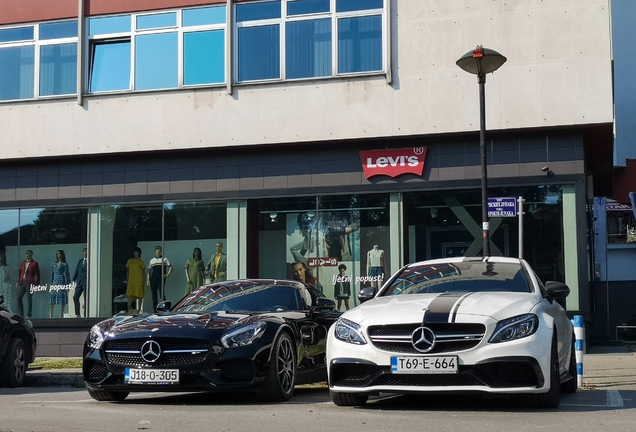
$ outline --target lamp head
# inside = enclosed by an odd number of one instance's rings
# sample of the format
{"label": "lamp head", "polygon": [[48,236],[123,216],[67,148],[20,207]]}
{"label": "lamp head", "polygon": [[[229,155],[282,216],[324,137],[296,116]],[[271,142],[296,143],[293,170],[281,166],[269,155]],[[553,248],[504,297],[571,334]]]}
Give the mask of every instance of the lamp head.
{"label": "lamp head", "polygon": [[463,55],[456,63],[461,69],[467,72],[481,76],[493,72],[501,67],[507,60],[507,58],[494,50],[478,45],[473,51],[470,51]]}
{"label": "lamp head", "polygon": [[545,166],[541,168],[541,171],[546,172],[546,173],[549,172],[550,169],[549,166]]}

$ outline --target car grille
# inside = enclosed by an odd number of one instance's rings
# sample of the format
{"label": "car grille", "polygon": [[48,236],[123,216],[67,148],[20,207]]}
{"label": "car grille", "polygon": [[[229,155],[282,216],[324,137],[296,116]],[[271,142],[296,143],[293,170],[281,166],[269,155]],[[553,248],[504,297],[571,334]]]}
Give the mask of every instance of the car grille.
{"label": "car grille", "polygon": [[[423,326],[429,327],[434,333],[436,338],[434,347],[426,354],[445,353],[463,351],[473,348],[478,345],[485,335],[485,328],[484,324],[460,323],[427,323]],[[372,326],[368,329],[369,338],[375,347],[387,352],[410,354],[421,354],[412,346],[411,335],[415,329],[423,325],[420,323],[408,324]]]}
{"label": "car grille", "polygon": [[84,367],[84,375],[86,380],[90,382],[97,382],[103,379],[107,372],[106,366],[102,363],[92,362],[92,361],[86,363]]}
{"label": "car grille", "polygon": [[158,342],[161,348],[161,354],[155,362],[149,363],[144,360],[141,355],[141,346],[150,339],[146,338],[134,338],[106,341],[104,344],[104,350],[106,357],[108,363],[121,366],[146,366],[151,363],[154,366],[181,366],[194,365],[203,362],[208,355],[211,345],[206,339],[181,338],[153,338],[152,340]]}

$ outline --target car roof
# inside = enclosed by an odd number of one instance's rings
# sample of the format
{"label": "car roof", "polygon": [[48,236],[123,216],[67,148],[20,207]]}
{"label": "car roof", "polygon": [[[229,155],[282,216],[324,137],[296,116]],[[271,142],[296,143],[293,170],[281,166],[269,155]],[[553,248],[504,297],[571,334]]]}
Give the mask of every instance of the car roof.
{"label": "car roof", "polygon": [[450,257],[427,260],[417,262],[409,264],[407,267],[413,266],[441,264],[450,263],[473,262],[481,262],[504,263],[513,263],[520,264],[524,260],[517,258],[512,257],[494,256],[487,257]]}

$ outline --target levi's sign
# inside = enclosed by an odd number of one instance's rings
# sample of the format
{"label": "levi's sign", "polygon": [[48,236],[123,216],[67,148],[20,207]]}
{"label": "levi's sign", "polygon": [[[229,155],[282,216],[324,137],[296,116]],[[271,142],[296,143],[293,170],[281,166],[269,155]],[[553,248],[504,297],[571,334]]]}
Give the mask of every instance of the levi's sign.
{"label": "levi's sign", "polygon": [[410,173],[422,176],[427,149],[426,147],[418,147],[416,148],[390,149],[381,150],[363,151],[360,152],[361,161],[366,179],[376,175],[386,175],[392,177],[396,177],[400,175]]}
{"label": "levi's sign", "polygon": [[517,217],[517,202],[515,197],[501,197],[499,198],[488,198],[488,217]]}

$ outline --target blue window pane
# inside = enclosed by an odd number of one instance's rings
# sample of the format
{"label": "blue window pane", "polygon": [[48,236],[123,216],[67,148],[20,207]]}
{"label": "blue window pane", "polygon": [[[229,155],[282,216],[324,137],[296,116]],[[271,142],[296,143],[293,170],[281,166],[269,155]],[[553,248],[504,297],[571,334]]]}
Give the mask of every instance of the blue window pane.
{"label": "blue window pane", "polygon": [[39,40],[45,40],[70,37],[78,37],[78,23],[75,19],[74,21],[70,21],[60,22],[45,24],[40,24],[39,29]]}
{"label": "blue window pane", "polygon": [[308,20],[289,22],[286,23],[286,70],[287,79],[328,76],[331,75],[331,19],[321,19],[319,20]]}
{"label": "blue window pane", "polygon": [[67,43],[69,44],[50,45],[42,46],[40,50],[40,96],[72,94],[76,93],[77,61],[77,43]]}
{"label": "blue window pane", "polygon": [[363,10],[374,9],[378,9],[383,7],[383,0],[337,0],[336,7],[336,12],[343,12]]}
{"label": "blue window pane", "polygon": [[207,7],[183,10],[183,26],[195,26],[199,25],[222,24],[226,22],[226,6],[218,6],[216,7]]}
{"label": "blue window pane", "polygon": [[135,80],[135,89],[139,90],[173,88],[178,86],[178,40],[176,32],[156,34],[139,36],[136,39],[135,66],[136,73]]}
{"label": "blue window pane", "polygon": [[238,81],[280,78],[280,30],[278,25],[268,25],[270,26],[247,27],[238,29]]}
{"label": "blue window pane", "polygon": [[34,46],[25,46],[19,47],[4,48],[0,49],[0,82],[0,100],[7,100],[33,98],[34,86]]}
{"label": "blue window pane", "polygon": [[224,30],[216,30],[214,31],[184,33],[184,85],[190,85],[216,83],[221,83],[225,81],[225,51]]}
{"label": "blue window pane", "polygon": [[287,15],[297,15],[315,13],[325,12],[329,12],[330,8],[330,0],[300,0],[287,3]]}
{"label": "blue window pane", "polygon": [[34,40],[34,33],[33,26],[29,26],[27,27],[23,27],[0,30],[0,42],[8,42],[26,40]]}
{"label": "blue window pane", "polygon": [[95,44],[93,53],[90,84],[90,91],[94,92],[120,90],[126,90],[130,89],[130,73],[131,68],[130,59],[130,45],[129,40],[109,43]]}
{"label": "blue window pane", "polygon": [[159,28],[174,27],[176,26],[176,12],[170,12],[172,13],[155,14],[149,15],[145,15],[137,16],[137,28],[138,30]]}
{"label": "blue window pane", "polygon": [[338,73],[348,73],[372,71],[378,71],[382,69],[382,23],[381,16],[371,16],[367,17],[360,17],[341,19],[338,22]]}
{"label": "blue window pane", "polygon": [[280,1],[271,1],[269,2],[263,2],[239,4],[236,5],[236,21],[239,22],[257,20],[281,18],[281,5]]}
{"label": "blue window pane", "polygon": [[118,33],[131,32],[131,19],[130,15],[123,15],[121,16],[94,18],[89,19],[89,35],[94,35]]}

